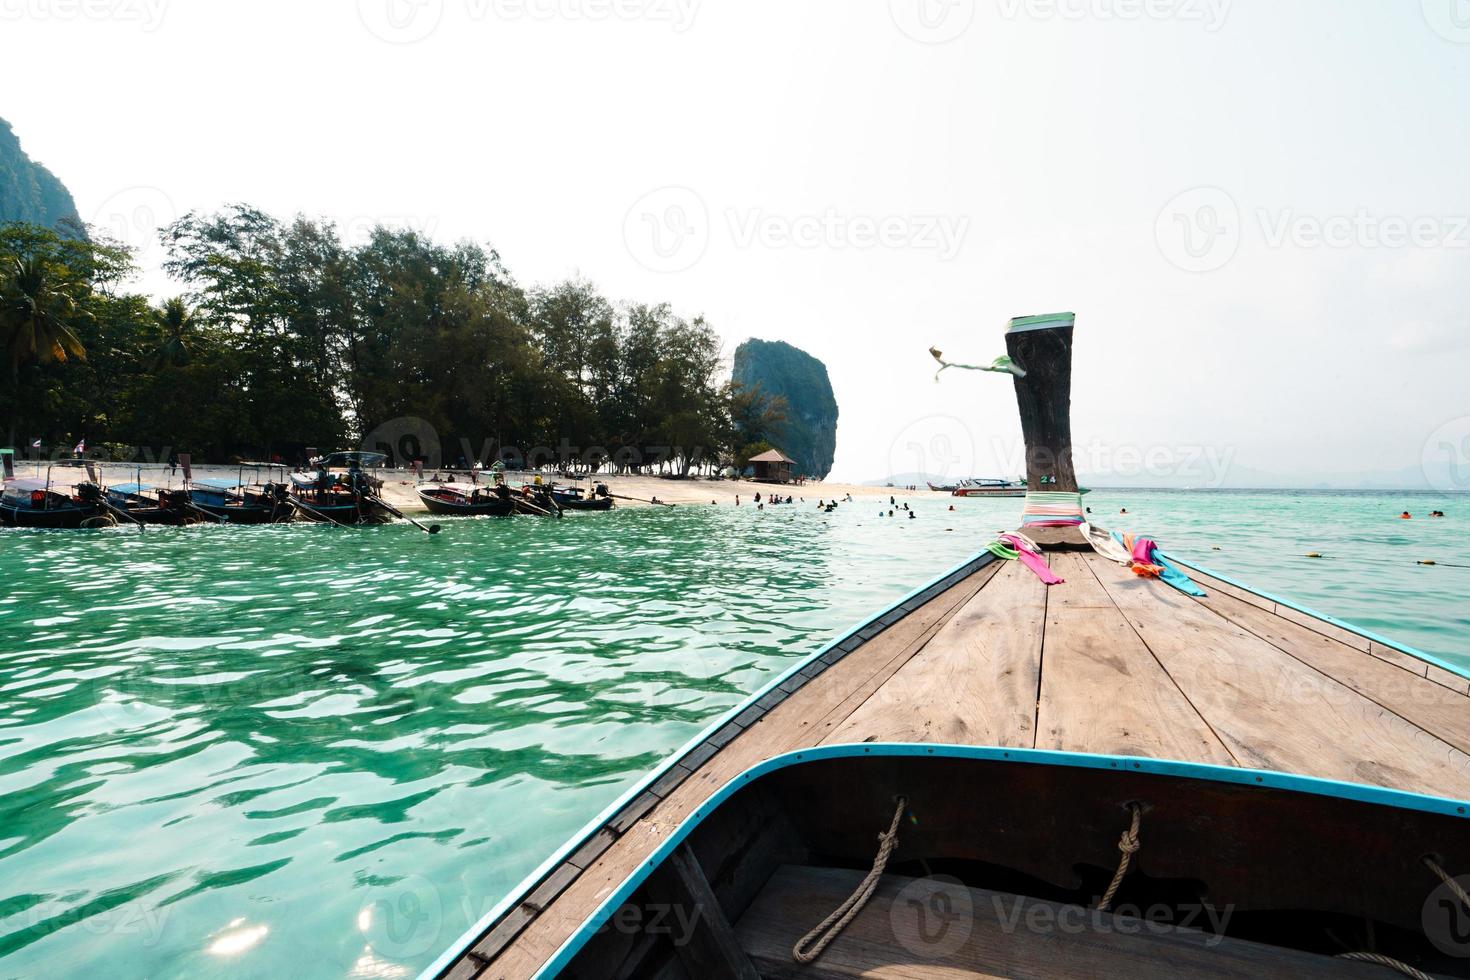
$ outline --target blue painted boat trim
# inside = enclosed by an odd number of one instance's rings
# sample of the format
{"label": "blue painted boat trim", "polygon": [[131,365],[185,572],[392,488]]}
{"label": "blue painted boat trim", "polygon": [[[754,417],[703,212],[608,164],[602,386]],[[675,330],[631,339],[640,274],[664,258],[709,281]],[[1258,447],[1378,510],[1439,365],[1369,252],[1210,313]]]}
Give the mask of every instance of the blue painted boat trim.
{"label": "blue painted boat trim", "polygon": [[552,871],[561,865],[630,803],[658,781],[669,770],[718,731],[772,691],[866,628],[975,562],[988,558],[997,561],[988,551],[982,551],[968,558],[906,594],[875,615],[868,616],[807,657],[801,659],[750,696],[721,715],[610,804],[526,877],[470,929],[453,942],[445,952],[419,974],[418,980],[431,980],[461,958],[485,932],[525,898]]}
{"label": "blue painted boat trim", "polygon": [[858,743],[816,747],[776,756],[753,767],[731,781],[688,817],[631,876],[627,877],[536,974],[536,979],[553,977],[568,965],[590,938],[603,926],[646,878],[715,810],[745,785],[776,770],[833,759],[855,757],[930,757],[993,761],[1083,769],[1111,769],[1291,791],[1470,819],[1470,801],[1457,801],[1383,788],[1298,775],[1189,762],[1028,749],[906,743]]}
{"label": "blue painted boat trim", "polygon": [[1340,628],[1385,647],[1390,648],[1470,681],[1470,667],[1455,665],[1436,656],[1379,635],[1353,624],[1314,610],[1291,600],[1251,587],[1196,562],[1161,550],[1161,554],[1167,559],[1273,602]]}

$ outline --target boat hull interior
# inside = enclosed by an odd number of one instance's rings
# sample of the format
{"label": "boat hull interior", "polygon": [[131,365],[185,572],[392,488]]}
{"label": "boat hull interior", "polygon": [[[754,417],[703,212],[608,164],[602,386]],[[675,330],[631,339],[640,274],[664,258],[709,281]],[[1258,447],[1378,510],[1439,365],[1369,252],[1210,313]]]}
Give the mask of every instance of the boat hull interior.
{"label": "boat hull interior", "polygon": [[[1092,976],[1269,974],[1371,976],[1377,967],[1334,958],[1340,953],[1376,949],[1440,976],[1470,976],[1470,942],[1455,956],[1452,918],[1437,936],[1431,923],[1439,881],[1423,862],[1426,856],[1453,872],[1470,868],[1470,822],[1444,803],[1438,813],[1394,804],[1390,791],[1373,801],[1333,795],[1336,784],[1307,780],[1316,792],[1258,784],[1236,771],[1224,780],[1134,770],[1125,759],[1087,766],[1018,761],[1032,752],[992,758],[889,754],[878,746],[848,748],[853,754],[791,764],[750,780],[694,819],[688,837],[670,845],[626,901],[604,909],[606,922],[567,958],[563,977],[642,976],[704,980],[706,975],[802,976],[944,977],[1052,975],[1081,970]],[[879,834],[888,828],[900,796],[907,801],[896,846],[870,903],[813,965],[795,963],[790,948],[854,891],[873,864]],[[1131,826],[1131,804],[1141,807],[1139,848],[1108,912],[1093,911],[1118,867],[1120,835]],[[721,932],[739,946],[725,965],[718,965]],[[718,909],[700,906],[701,878]]]}

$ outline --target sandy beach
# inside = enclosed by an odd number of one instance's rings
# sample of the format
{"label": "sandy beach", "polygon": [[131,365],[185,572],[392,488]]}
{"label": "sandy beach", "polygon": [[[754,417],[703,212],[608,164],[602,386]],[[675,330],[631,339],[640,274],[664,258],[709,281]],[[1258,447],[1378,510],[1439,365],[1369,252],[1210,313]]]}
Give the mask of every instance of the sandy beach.
{"label": "sandy beach", "polygon": [[[755,495],[776,492],[814,503],[819,499],[866,498],[885,499],[891,496],[937,496],[926,488],[915,490],[831,482],[811,482],[781,486],[744,480],[671,479],[642,475],[601,475],[597,479],[607,484],[611,493],[619,497],[618,506],[652,506],[651,500],[682,506],[734,506],[738,497],[741,504],[753,504]],[[173,473],[168,467],[148,466],[142,469],[130,464],[98,463],[96,468],[103,483],[112,485],[137,481],[162,487],[181,486],[183,472]],[[426,513],[415,489],[417,481],[411,470],[385,469],[373,471],[382,478],[384,499],[405,513]],[[195,479],[236,479],[241,472],[238,466],[195,465],[192,472]],[[534,481],[535,473],[508,471],[505,479],[514,486]],[[16,477],[27,478],[37,475],[36,464],[22,461],[16,464]],[[70,477],[72,469],[57,467],[51,473],[57,483]],[[591,487],[592,480],[572,481],[557,477],[557,484]],[[468,475],[458,472],[455,479],[463,481]],[[246,469],[246,480],[252,479],[253,469]],[[488,474],[481,474],[481,480],[488,480]]]}

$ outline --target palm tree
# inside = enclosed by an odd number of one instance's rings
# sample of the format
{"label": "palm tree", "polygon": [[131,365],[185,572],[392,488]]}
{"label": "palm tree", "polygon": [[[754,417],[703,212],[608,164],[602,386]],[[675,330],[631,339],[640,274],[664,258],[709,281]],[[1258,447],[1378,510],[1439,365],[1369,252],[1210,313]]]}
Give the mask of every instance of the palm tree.
{"label": "palm tree", "polygon": [[181,298],[173,298],[166,301],[157,314],[159,323],[163,330],[163,340],[153,354],[150,368],[155,371],[166,365],[185,366],[191,358],[195,344],[197,323],[196,315]]}
{"label": "palm tree", "polygon": [[5,283],[0,291],[0,326],[4,327],[13,382],[18,386],[20,366],[32,358],[40,363],[65,362],[69,356],[85,361],[86,350],[69,325],[79,314],[75,297],[50,271],[46,263],[34,257],[11,257]]}

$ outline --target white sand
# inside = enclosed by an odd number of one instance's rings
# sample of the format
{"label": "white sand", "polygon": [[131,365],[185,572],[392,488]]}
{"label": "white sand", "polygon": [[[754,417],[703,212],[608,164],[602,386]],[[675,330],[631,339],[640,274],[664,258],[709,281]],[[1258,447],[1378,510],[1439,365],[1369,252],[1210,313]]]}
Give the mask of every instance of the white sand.
{"label": "white sand", "polygon": [[[672,480],[651,476],[601,475],[597,479],[608,484],[611,494],[638,500],[618,500],[618,506],[650,506],[639,501],[657,500],[678,505],[733,506],[738,495],[742,505],[752,505],[756,494],[768,495],[774,492],[816,504],[817,499],[878,498],[934,495],[926,487],[914,492],[901,488],[875,487],[826,482],[779,486],[748,481],[692,479]],[[415,479],[412,471],[385,469],[373,471],[384,480],[384,499],[401,510],[411,513],[426,512],[415,492]],[[103,483],[130,483],[138,479],[138,467],[122,464],[96,464]],[[163,487],[182,485],[182,470],[174,475],[167,467],[143,467],[142,483]],[[194,466],[192,475],[197,479],[219,478],[234,479],[240,472],[237,466]],[[506,479],[512,486],[534,481],[534,473],[507,472]],[[18,461],[15,475],[24,478],[36,475],[35,464]],[[71,468],[54,468],[53,479],[60,482],[67,478]],[[569,481],[557,478],[558,483],[591,487],[591,480]],[[255,471],[246,469],[248,480]],[[481,474],[481,480],[489,480],[488,474]],[[456,479],[467,479],[462,473]]]}

